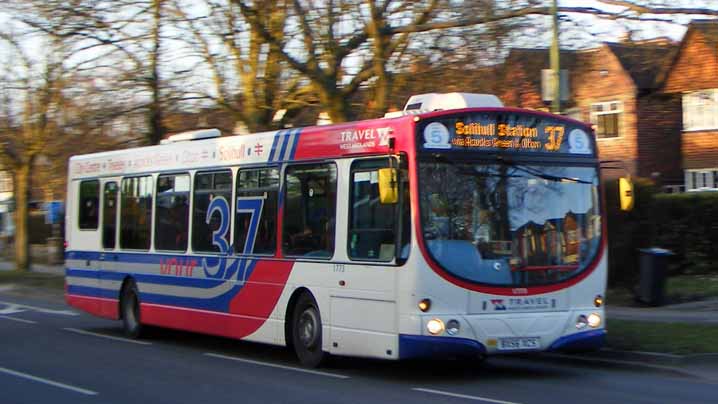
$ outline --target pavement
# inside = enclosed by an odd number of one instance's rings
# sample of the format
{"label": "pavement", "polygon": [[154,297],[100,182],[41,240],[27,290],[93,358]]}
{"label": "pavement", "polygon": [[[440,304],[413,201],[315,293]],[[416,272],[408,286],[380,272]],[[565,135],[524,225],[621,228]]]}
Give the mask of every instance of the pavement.
{"label": "pavement", "polygon": [[[709,380],[718,383],[718,347],[716,353],[684,355],[678,355],[654,352],[620,351],[606,348],[596,352],[568,355],[551,353],[542,355],[545,359],[563,361],[588,361],[598,365],[613,366],[645,367],[679,374],[690,377],[696,377]],[[655,307],[648,306],[640,307],[610,306],[610,301],[606,308],[606,318],[648,322],[718,325],[718,298],[708,300]],[[32,264],[31,272],[64,275],[65,270],[63,265]],[[0,261],[0,270],[14,270],[14,264],[10,262]]]}

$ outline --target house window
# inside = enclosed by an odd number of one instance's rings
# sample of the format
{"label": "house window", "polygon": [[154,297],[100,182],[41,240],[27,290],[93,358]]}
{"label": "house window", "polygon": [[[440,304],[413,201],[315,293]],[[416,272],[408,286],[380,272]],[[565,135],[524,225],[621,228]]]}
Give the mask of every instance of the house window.
{"label": "house window", "polygon": [[718,89],[710,89],[687,93],[683,95],[683,114],[684,130],[688,131],[695,130],[705,130],[718,128]]}
{"label": "house window", "polygon": [[619,131],[620,117],[623,111],[622,108],[622,103],[619,101],[611,101],[609,102],[604,102],[591,104],[591,123],[596,127],[596,136],[599,138],[611,138],[619,136]]}
{"label": "house window", "polygon": [[718,189],[718,168],[713,168],[709,169],[691,170],[686,170],[685,175],[685,180],[686,182],[685,187],[686,191],[692,191],[712,189]]}
{"label": "house window", "polygon": [[0,171],[0,193],[8,192],[12,192],[12,181],[11,177],[8,173],[4,171]]}

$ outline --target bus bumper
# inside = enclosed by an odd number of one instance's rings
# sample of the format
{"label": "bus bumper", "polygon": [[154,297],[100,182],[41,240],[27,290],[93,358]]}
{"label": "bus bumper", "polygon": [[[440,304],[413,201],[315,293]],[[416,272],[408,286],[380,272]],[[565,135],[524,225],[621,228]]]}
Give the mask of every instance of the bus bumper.
{"label": "bus bumper", "polygon": [[606,330],[604,329],[597,329],[595,330],[581,332],[561,337],[554,342],[548,349],[548,351],[555,352],[566,352],[587,351],[598,350],[605,344]]}
{"label": "bus bumper", "polygon": [[485,356],[487,352],[483,344],[474,340],[463,338],[411,335],[399,334],[399,359],[424,358],[440,358]]}

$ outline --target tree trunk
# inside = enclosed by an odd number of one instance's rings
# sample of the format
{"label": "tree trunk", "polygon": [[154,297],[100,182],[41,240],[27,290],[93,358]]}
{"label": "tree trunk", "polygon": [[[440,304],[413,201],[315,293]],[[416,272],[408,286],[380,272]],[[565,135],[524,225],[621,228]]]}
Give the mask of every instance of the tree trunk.
{"label": "tree trunk", "polygon": [[15,200],[15,260],[17,269],[21,271],[29,271],[30,267],[29,219],[29,215],[28,206],[30,190],[30,164],[23,164],[18,166],[14,173],[15,189],[16,192],[14,196]]}
{"label": "tree trunk", "polygon": [[329,86],[319,86],[315,85],[320,99],[321,105],[325,108],[325,112],[330,116],[332,123],[340,123],[349,121],[352,116],[350,109],[350,104],[345,95],[338,88]]}
{"label": "tree trunk", "polygon": [[164,136],[165,130],[162,120],[163,116],[161,94],[161,85],[159,69],[161,41],[160,33],[162,21],[162,10],[163,0],[153,0],[153,25],[151,34],[153,47],[150,56],[150,70],[149,85],[152,95],[152,99],[148,112],[149,130],[150,128],[149,139],[151,144],[155,145],[160,143]]}

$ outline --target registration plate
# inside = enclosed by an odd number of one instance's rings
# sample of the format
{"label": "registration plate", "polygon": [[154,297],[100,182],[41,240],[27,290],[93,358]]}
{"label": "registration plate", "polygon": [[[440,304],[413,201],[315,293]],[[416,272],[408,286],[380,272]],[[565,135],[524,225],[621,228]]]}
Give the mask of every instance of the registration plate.
{"label": "registration plate", "polygon": [[522,337],[518,338],[500,338],[498,342],[498,350],[503,351],[533,350],[536,350],[540,348],[540,341],[539,337]]}

